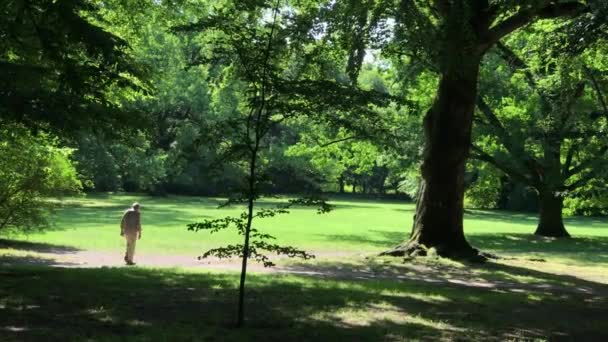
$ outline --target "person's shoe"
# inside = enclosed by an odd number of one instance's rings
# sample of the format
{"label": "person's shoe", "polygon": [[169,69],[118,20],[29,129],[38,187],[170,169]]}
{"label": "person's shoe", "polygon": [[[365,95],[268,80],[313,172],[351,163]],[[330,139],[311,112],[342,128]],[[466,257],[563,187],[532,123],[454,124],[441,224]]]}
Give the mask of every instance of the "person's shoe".
{"label": "person's shoe", "polygon": [[131,261],[127,261],[126,263],[129,267],[130,266],[136,265],[137,264]]}

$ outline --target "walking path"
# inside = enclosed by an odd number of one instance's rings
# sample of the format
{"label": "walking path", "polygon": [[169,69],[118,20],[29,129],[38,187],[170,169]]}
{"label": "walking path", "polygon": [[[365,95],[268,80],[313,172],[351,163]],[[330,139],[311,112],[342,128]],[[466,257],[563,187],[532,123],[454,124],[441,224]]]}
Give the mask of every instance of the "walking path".
{"label": "walking path", "polygon": [[[461,267],[412,261],[403,263],[388,262],[384,263],[365,259],[372,255],[353,252],[314,252],[317,257],[316,262],[286,262],[287,257],[274,257],[273,261],[279,266],[267,268],[250,260],[248,267],[248,271],[258,273],[291,274],[330,279],[359,280],[384,280],[413,281],[472,288],[498,289],[514,292],[537,291],[549,291],[555,293],[569,293],[596,296],[600,295],[604,296],[608,295],[608,279],[590,281],[571,276],[542,272],[542,263],[532,269],[526,268],[511,261],[507,263],[490,263],[478,268]],[[72,268],[125,267],[122,252],[82,250],[47,250],[21,255],[3,254],[0,248],[0,266],[21,265],[25,264]],[[200,260],[191,255],[165,255],[140,253],[136,255],[137,267],[168,268],[196,268],[206,270],[230,271],[239,272],[242,260],[236,258],[228,259],[211,258]],[[538,278],[534,281],[518,280],[517,277]],[[503,272],[512,273],[507,277],[494,274]]]}

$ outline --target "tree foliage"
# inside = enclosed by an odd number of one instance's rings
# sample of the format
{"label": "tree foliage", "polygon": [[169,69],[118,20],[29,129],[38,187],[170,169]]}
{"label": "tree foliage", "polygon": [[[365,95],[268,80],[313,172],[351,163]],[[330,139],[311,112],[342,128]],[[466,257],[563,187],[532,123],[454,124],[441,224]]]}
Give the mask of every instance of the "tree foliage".
{"label": "tree foliage", "polygon": [[[544,198],[553,197],[560,202],[566,197],[573,196],[588,184],[593,184],[594,188],[605,179],[604,165],[608,142],[603,132],[607,123],[606,109],[602,103],[605,90],[605,75],[602,58],[597,59],[597,50],[602,44],[589,47],[577,56],[556,55],[555,41],[559,41],[559,27],[546,23],[533,26],[525,33],[512,38],[509,42],[529,58],[525,61],[510,46],[499,44],[496,52],[498,57],[488,67],[493,75],[485,77],[485,91],[478,100],[479,115],[478,121],[479,142],[474,148],[476,158],[490,163],[516,181],[533,188],[539,194],[542,212]],[[555,38],[549,40],[543,39],[550,31]],[[523,43],[525,38],[526,48],[518,47]],[[561,207],[555,215],[561,216]]]}
{"label": "tree foliage", "polygon": [[46,134],[33,135],[23,125],[2,121],[0,131],[0,233],[5,234],[12,231],[26,232],[47,226],[46,214],[52,207],[52,203],[47,200],[50,197],[79,193],[82,186],[70,157],[72,150],[59,147],[58,139]]}
{"label": "tree foliage", "polygon": [[141,89],[143,85],[140,79],[145,76],[142,68],[134,62],[130,55],[127,42],[102,27],[103,18],[98,15],[101,4],[89,1],[75,0],[58,1],[46,0],[38,1],[13,0],[3,1],[0,7],[0,96],[0,116],[20,122],[33,127],[43,127],[48,124],[52,128],[66,132],[73,132],[81,127],[95,125],[113,131],[126,127],[132,116],[125,116],[118,101],[118,89]]}

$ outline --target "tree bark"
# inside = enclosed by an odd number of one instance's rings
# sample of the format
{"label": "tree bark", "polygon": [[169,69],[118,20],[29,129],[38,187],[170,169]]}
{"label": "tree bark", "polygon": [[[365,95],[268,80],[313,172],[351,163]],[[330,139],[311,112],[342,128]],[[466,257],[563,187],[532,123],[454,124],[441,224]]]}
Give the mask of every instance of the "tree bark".
{"label": "tree bark", "polygon": [[344,179],[341,175],[338,180],[339,188],[339,192],[340,194],[344,194],[345,190],[345,184]]}
{"label": "tree bark", "polygon": [[463,217],[464,171],[471,141],[472,118],[477,94],[477,79],[481,57],[469,56],[466,63],[460,69],[449,72],[444,72],[440,80],[438,92],[433,105],[425,117],[425,147],[423,163],[421,169],[422,179],[419,191],[414,225],[410,240],[383,254],[396,256],[407,255],[427,255],[429,248],[434,248],[439,255],[454,258],[466,258],[473,259],[480,258],[477,250],[468,243],[463,233]]}
{"label": "tree bark", "polygon": [[543,168],[539,173],[538,177],[544,184],[536,188],[539,195],[539,223],[535,232],[535,235],[551,237],[570,237],[564,226],[562,217],[563,199],[554,189],[563,186],[565,177],[562,171],[561,159],[562,139],[558,131],[546,135],[543,144]]}
{"label": "tree bark", "polygon": [[539,223],[534,234],[536,235],[548,237],[570,237],[564,225],[562,216],[563,202],[563,198],[548,190],[539,191],[540,202]]}

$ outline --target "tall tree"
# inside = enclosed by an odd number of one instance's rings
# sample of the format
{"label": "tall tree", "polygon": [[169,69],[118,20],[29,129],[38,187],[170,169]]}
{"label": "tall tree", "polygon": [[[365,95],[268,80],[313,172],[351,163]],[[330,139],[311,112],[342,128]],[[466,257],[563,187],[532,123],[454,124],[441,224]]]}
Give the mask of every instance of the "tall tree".
{"label": "tall tree", "polygon": [[[467,242],[463,228],[464,175],[471,142],[471,131],[476,100],[480,65],[487,51],[503,38],[518,29],[540,19],[575,16],[585,10],[585,3],[576,1],[510,1],[466,0],[460,1],[436,0],[431,2],[401,1],[397,11],[394,44],[396,50],[406,51],[414,57],[424,59],[439,72],[439,81],[435,99],[424,120],[425,146],[421,169],[422,179],[419,191],[414,225],[409,240],[385,253],[390,255],[425,254],[428,248],[433,247],[442,256],[474,258],[478,257],[478,251]],[[412,44],[419,45],[412,53]]]}
{"label": "tall tree", "polygon": [[[606,155],[608,144],[604,131],[608,121],[608,109],[605,102],[606,66],[606,50],[595,48],[583,51],[581,56],[572,57],[558,53],[558,48],[546,42],[543,36],[552,31],[538,27],[530,32],[510,41],[510,45],[520,47],[527,46],[525,53],[530,61],[524,61],[511,47],[500,43],[496,49],[510,73],[497,72],[501,66],[493,64],[489,67],[497,76],[488,78],[494,85],[487,84],[486,90],[478,98],[477,105],[481,114],[477,120],[479,132],[477,141],[495,141],[499,144],[476,144],[473,148],[473,157],[490,163],[516,181],[535,189],[539,198],[539,221],[535,234],[554,237],[569,237],[562,218],[563,201],[565,197],[589,185],[606,179]],[[496,86],[510,89],[492,97],[490,90]],[[523,108],[523,113],[512,109],[514,105]],[[511,87],[499,78],[510,80]]]}

